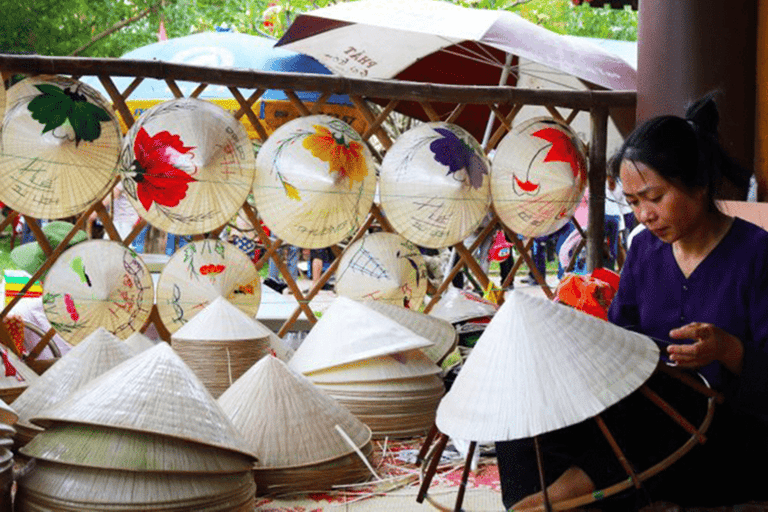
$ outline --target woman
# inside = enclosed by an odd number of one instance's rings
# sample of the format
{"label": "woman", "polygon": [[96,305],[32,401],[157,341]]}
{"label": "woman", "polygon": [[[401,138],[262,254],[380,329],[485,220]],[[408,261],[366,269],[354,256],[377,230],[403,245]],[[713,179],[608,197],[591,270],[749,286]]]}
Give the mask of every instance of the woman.
{"label": "woman", "polygon": [[[729,158],[717,141],[718,112],[711,95],[691,106],[685,119],[666,115],[645,122],[629,136],[611,163],[611,173],[621,179],[624,193],[638,221],[648,228],[634,240],[622,270],[620,286],[609,312],[609,321],[652,337],[659,344],[671,364],[698,371],[713,388],[725,394],[726,403],[717,406],[706,440],[669,468],[645,483],[643,492],[629,498],[608,500],[624,509],[662,500],[685,506],[718,506],[768,499],[765,461],[768,454],[768,233],[754,225],[719,212],[713,198],[724,177],[744,186],[750,176]],[[553,501],[598,490],[627,477],[586,424],[556,432],[546,442],[561,474],[549,488]],[[606,423],[610,420],[630,461],[643,471],[681,445],[688,436],[649,407],[645,398],[635,393],[605,412]],[[678,383],[657,373],[648,383],[687,417],[698,421],[703,412],[703,399]],[[520,511],[541,503],[541,492],[521,499],[524,489],[517,489],[504,496],[506,506]],[[503,446],[499,457],[503,488],[510,475],[502,460],[515,455]]]}

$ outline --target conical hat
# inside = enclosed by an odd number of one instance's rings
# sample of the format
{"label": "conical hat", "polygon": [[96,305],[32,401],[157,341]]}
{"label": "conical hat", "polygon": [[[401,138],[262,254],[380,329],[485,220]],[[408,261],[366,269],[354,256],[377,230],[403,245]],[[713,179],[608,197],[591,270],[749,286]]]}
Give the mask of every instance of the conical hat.
{"label": "conical hat", "polygon": [[289,362],[289,366],[297,372],[306,373],[379,356],[430,346],[431,342],[383,315],[367,307],[362,303],[343,297],[337,297],[310,331]]}
{"label": "conical hat", "polygon": [[232,244],[218,240],[207,239],[192,242],[177,250],[164,267],[157,282],[157,308],[164,325],[172,334],[192,318],[218,296],[224,297],[251,317],[256,315],[261,299],[261,290],[260,277],[253,262],[240,250]]}
{"label": "conical hat", "polygon": [[426,264],[417,247],[397,233],[378,232],[365,235],[348,247],[341,259],[336,275],[336,293],[357,300],[376,300],[416,309],[420,307],[426,294],[427,282]]}
{"label": "conical hat", "polygon": [[317,463],[340,457],[355,451],[336,430],[337,425],[349,436],[355,447],[360,448],[371,440],[371,430],[334,400],[314,386],[307,378],[293,372],[282,361],[268,355],[258,362],[233,384],[219,399],[220,405],[244,435],[259,458],[258,468],[294,467]]}
{"label": "conical hat", "polygon": [[490,163],[479,143],[465,130],[457,125],[441,122],[433,122],[420,125],[402,134],[388,150],[382,162],[380,176],[380,192],[382,209],[395,230],[409,241],[421,246],[435,248],[448,247],[462,241],[472,234],[488,212],[490,204]]}
{"label": "conical hat", "polygon": [[218,296],[181,328],[172,334],[172,340],[204,340],[208,341],[229,340],[240,340],[263,339],[268,338],[271,332],[267,327],[249,316],[222,297]]}
{"label": "conical hat", "polygon": [[318,115],[298,118],[284,124],[271,135],[260,149],[256,161],[257,168],[253,191],[256,206],[265,223],[278,237],[295,246],[307,248],[325,248],[340,242],[357,229],[365,219],[372,205],[376,181],[374,163],[370,152],[357,132],[344,122],[331,116]]}
{"label": "conical hat", "polygon": [[55,422],[72,422],[97,425],[160,434],[230,450],[248,455],[252,455],[241,436],[201,382],[172,349],[167,343],[160,343],[96,378],[73,394],[66,400],[47,410],[31,421],[45,427]]}
{"label": "conical hat", "polygon": [[146,265],[134,251],[117,242],[104,240],[89,240],[65,250],[52,266],[43,283],[44,294],[43,299],[45,314],[51,325],[68,343],[76,345],[96,328],[102,326],[122,340],[141,328],[149,317],[154,299],[154,287],[151,275]]}
{"label": "conical hat", "polygon": [[512,230],[526,237],[539,237],[555,232],[569,221],[579,203],[587,183],[587,163],[585,147],[569,127],[552,119],[538,118],[530,120],[515,128],[502,139],[493,158],[493,172],[491,178],[491,194],[494,207],[501,221]]}
{"label": "conical hat", "polygon": [[4,400],[0,399],[0,423],[10,425],[14,425],[18,419],[18,415],[15,410],[8,405]]}
{"label": "conical hat", "polygon": [[454,326],[449,322],[436,317],[424,314],[414,310],[380,301],[367,301],[366,306],[385,315],[411,330],[433,342],[433,345],[422,349],[425,355],[430,358],[433,362],[438,363],[456,346],[458,339],[458,334]]}
{"label": "conical hat", "polygon": [[161,230],[182,235],[206,233],[222,226],[241,208],[251,189],[255,168],[253,150],[244,127],[231,113],[210,102],[192,98],[181,98],[158,104],[144,112],[126,135],[120,159],[120,171],[127,196],[140,216]]}
{"label": "conical hat", "polygon": [[123,341],[126,343],[134,355],[153,347],[157,342],[151,339],[145,335],[140,332],[135,332]]}
{"label": "conical hat", "polygon": [[599,413],[640,387],[656,368],[660,352],[650,338],[627,330],[563,305],[515,291],[509,294],[504,304],[484,331],[438,409],[436,424],[440,431],[457,438],[487,441],[511,440],[533,436],[577,423]]}
{"label": "conical hat", "polygon": [[13,402],[22,423],[28,426],[30,419],[46,409],[59,403],[93,379],[110,369],[132,357],[133,353],[125,343],[102,327],[99,327],[48,369]]}
{"label": "conical hat", "polygon": [[0,355],[3,363],[0,367],[0,399],[10,404],[26,389],[38,379],[38,375],[10,350],[0,344]]}
{"label": "conical hat", "polygon": [[433,396],[436,392],[442,394],[445,390],[444,380],[438,375],[428,375],[430,376],[402,379],[366,382],[324,383],[316,383],[318,387],[332,396],[350,398],[354,396],[367,399],[375,395],[383,397],[398,397],[402,398],[404,394]]}
{"label": "conical hat", "polygon": [[445,320],[453,324],[472,319],[487,317],[492,317],[498,311],[499,306],[467,290],[461,290],[453,286],[449,286],[440,299],[430,312],[429,315]]}
{"label": "conical hat", "polygon": [[432,361],[419,349],[415,349],[353,362],[305,374],[314,383],[376,382],[421,377],[440,373],[441,368]]}
{"label": "conical hat", "polygon": [[252,459],[244,455],[161,435],[91,425],[71,424],[54,424],[37,436],[20,450],[26,456],[64,464],[116,470],[174,473],[236,473],[250,470],[253,465]]}
{"label": "conical hat", "polygon": [[113,108],[95,89],[74,79],[57,76],[39,76],[21,81],[8,90],[0,149],[0,201],[19,212],[37,218],[56,219],[78,214],[105,194],[116,176],[116,167],[120,150],[121,133]]}

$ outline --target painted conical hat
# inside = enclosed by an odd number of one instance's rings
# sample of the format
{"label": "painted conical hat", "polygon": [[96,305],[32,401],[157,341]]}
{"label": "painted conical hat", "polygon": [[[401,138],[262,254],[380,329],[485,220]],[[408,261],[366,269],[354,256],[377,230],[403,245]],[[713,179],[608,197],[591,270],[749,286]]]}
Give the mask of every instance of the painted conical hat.
{"label": "painted conical hat", "polygon": [[66,400],[47,410],[36,418],[32,418],[32,422],[45,427],[57,422],[72,422],[97,425],[160,434],[251,455],[242,437],[200,381],[167,343],[159,343],[154,347],[128,360],[96,378],[74,393]]}
{"label": "painted conical hat", "polygon": [[382,208],[393,228],[404,237],[417,245],[435,248],[447,247],[463,241],[474,231],[486,215],[490,204],[490,163],[482,148],[472,135],[457,125],[441,122],[433,122],[420,125],[402,134],[388,150],[382,162],[380,176],[380,191]]}
{"label": "painted conical hat", "polygon": [[123,340],[141,328],[149,317],[154,299],[154,287],[151,275],[146,265],[134,251],[117,242],[102,240],[90,240],[73,246],[64,252],[51,267],[43,283],[43,300],[46,317],[57,332],[68,342],[75,345],[100,325]]}
{"label": "painted conical hat", "polygon": [[14,401],[14,407],[17,411],[21,422],[26,427],[30,426],[29,419],[44,410],[59,403],[94,378],[132,357],[133,353],[125,343],[102,327],[99,327],[48,369]]}
{"label": "painted conical hat", "polygon": [[135,332],[123,341],[127,345],[134,355],[153,347],[157,342],[151,339],[145,335],[140,332]]}
{"label": "painted conical hat", "polygon": [[303,374],[374,357],[430,346],[431,342],[387,317],[367,307],[362,303],[343,297],[337,297],[310,331],[289,362],[289,367]]}
{"label": "painted conical hat", "polygon": [[[292,371],[282,362],[275,357],[267,356],[257,363],[233,384],[219,399],[219,403],[248,441],[254,452],[259,456],[259,468],[278,468],[302,466],[321,462],[344,456],[365,445],[371,438],[371,430],[337,402],[314,386],[308,379]],[[350,446],[336,429],[337,424],[349,437],[355,446]]]}
{"label": "painted conical hat", "polygon": [[448,321],[407,308],[380,301],[365,301],[368,307],[385,315],[411,330],[433,342],[433,346],[422,348],[423,353],[434,362],[439,363],[457,345],[458,335],[454,326]]}
{"label": "painted conical hat", "polygon": [[241,208],[251,189],[255,168],[253,150],[244,127],[232,114],[212,103],[194,98],[181,98],[159,104],[144,112],[126,135],[120,159],[120,171],[127,196],[140,216],[161,230],[182,235],[206,233],[223,225]]}
{"label": "painted conical hat", "polygon": [[56,219],[78,214],[105,194],[117,175],[116,169],[120,150],[121,136],[119,125],[111,105],[93,88],[74,79],[57,76],[40,76],[26,79],[8,89],[0,149],[0,201],[18,212],[38,218]]}
{"label": "painted conical hat", "polygon": [[503,223],[517,233],[527,237],[540,237],[555,232],[569,221],[580,201],[587,183],[587,159],[584,145],[568,126],[551,119],[538,118],[530,120],[515,128],[502,139],[493,158],[493,171],[491,179],[491,192],[494,208]]}
{"label": "painted conical hat", "polygon": [[116,470],[174,473],[236,473],[250,470],[253,465],[252,459],[244,455],[162,435],[91,425],[68,423],[53,425],[37,436],[22,448],[21,452],[27,456],[64,464]]}
{"label": "painted conical hat", "polygon": [[405,379],[437,374],[441,372],[441,368],[432,361],[419,349],[415,349],[353,362],[313,372],[307,373],[307,377],[314,383],[333,383],[381,381]]}
{"label": "painted conical hat", "polygon": [[271,135],[260,149],[256,161],[257,168],[253,194],[257,208],[266,225],[280,238],[293,245],[306,248],[325,248],[340,242],[357,229],[365,219],[372,205],[376,181],[376,174],[372,157],[363,140],[349,125],[334,117],[319,115],[298,118],[284,124]]}
{"label": "painted conical hat", "polygon": [[0,366],[0,398],[7,403],[13,403],[16,398],[40,377],[11,351],[4,346],[0,344],[0,357],[2,360],[2,366]]}
{"label": "painted conical hat", "polygon": [[157,308],[164,325],[172,334],[192,318],[218,296],[224,297],[251,317],[256,315],[261,299],[261,290],[260,277],[253,262],[233,244],[213,239],[192,242],[177,250],[164,267],[157,282]]}
{"label": "painted conical hat", "polygon": [[0,399],[0,423],[10,425],[14,425],[18,419],[18,415],[15,410],[8,405],[4,400]]}
{"label": "painted conical hat", "polygon": [[515,291],[511,293],[485,330],[465,362],[451,389],[439,405],[436,422],[440,431],[457,438],[488,441],[511,440],[534,436],[580,422],[599,413],[640,387],[656,368],[659,357],[658,347],[647,337],[624,329],[577,310],[540,298]]}
{"label": "painted conical hat", "polygon": [[382,301],[401,306],[407,305],[410,309],[418,309],[422,303],[426,294],[427,284],[426,264],[417,247],[398,234],[383,232],[369,233],[351,244],[342,257],[336,273],[336,282],[335,289],[338,294],[357,300],[373,300]]}

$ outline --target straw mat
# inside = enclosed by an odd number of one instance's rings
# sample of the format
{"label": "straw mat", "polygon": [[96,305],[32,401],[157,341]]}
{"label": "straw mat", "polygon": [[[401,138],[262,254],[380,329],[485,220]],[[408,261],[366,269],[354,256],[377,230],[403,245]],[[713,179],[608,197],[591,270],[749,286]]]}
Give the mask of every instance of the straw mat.
{"label": "straw mat", "polygon": [[490,191],[490,163],[479,143],[465,130],[457,125],[441,122],[422,124],[403,133],[387,151],[381,165],[380,178],[381,205],[389,221],[397,232],[413,243],[424,247],[439,248],[449,247],[466,239],[477,227],[488,212],[491,200]]}
{"label": "straw mat", "polygon": [[349,246],[342,257],[336,275],[336,293],[357,300],[367,300],[382,301],[395,305],[418,309],[421,305],[426,294],[427,282],[426,264],[419,250],[415,245],[396,233],[376,232],[364,236]]}
{"label": "straw mat", "polygon": [[90,425],[72,424],[54,424],[19,450],[26,456],[64,464],[116,470],[162,473],[237,473],[249,471],[253,465],[252,457],[162,435]]}
{"label": "straw mat", "polygon": [[0,423],[10,425],[14,425],[18,420],[18,415],[16,411],[7,404],[4,400],[0,399]]}
{"label": "straw mat", "polygon": [[[0,153],[0,200],[15,211],[37,218],[57,219],[79,214],[104,195],[116,176],[116,169],[121,143],[121,132],[112,106],[94,89],[86,84],[67,77],[42,75],[23,80],[9,88],[2,130],[2,141]],[[62,115],[67,107],[66,116]]]}
{"label": "straw mat", "polygon": [[172,334],[219,296],[223,297],[251,317],[255,317],[261,301],[261,286],[259,274],[254,264],[245,253],[232,244],[214,239],[207,239],[192,242],[177,250],[164,267],[157,282],[157,308],[164,325]]}
{"label": "straw mat", "polygon": [[252,147],[244,127],[230,112],[210,102],[193,98],[180,98],[158,104],[143,113],[125,136],[120,161],[120,171],[127,196],[140,216],[162,231],[182,235],[207,233],[222,226],[237,213],[247,198],[253,182],[255,163]]}
{"label": "straw mat", "polygon": [[569,307],[514,290],[488,325],[464,364],[450,391],[441,402],[437,414],[437,425],[440,431],[456,438],[481,441],[511,440],[530,437],[564,427],[594,416],[640,387],[656,368],[659,352],[657,346],[647,337],[624,329]]}
{"label": "straw mat", "polygon": [[118,242],[103,240],[89,240],[70,247],[53,264],[43,283],[44,294],[43,299],[45,315],[54,329],[69,343],[75,345],[98,327],[103,327],[122,339],[139,330],[149,317],[154,300],[154,285],[148,268],[135,252]]}
{"label": "straw mat", "polygon": [[19,396],[13,404],[19,415],[20,425],[33,431],[40,431],[37,427],[30,424],[29,420],[42,411],[59,403],[93,379],[119,364],[131,358],[133,354],[128,346],[118,338],[100,326],[80,343],[65,354]]}
{"label": "straw mat", "polygon": [[[266,469],[303,467],[333,460],[354,452],[370,441],[371,433],[368,428],[334,400],[322,392],[306,378],[290,370],[287,365],[275,357],[267,356],[255,365],[231,386],[219,399],[219,403],[242,433],[259,459],[258,468]],[[352,447],[337,430],[337,426],[345,432],[352,442]]]}
{"label": "straw mat", "polygon": [[549,118],[536,118],[527,121],[511,130],[500,142],[493,159],[493,172],[491,178],[491,191],[494,207],[501,221],[512,230],[526,237],[538,237],[553,233],[569,222],[584,192],[587,182],[587,163],[585,147],[569,126]]}
{"label": "straw mat", "polygon": [[135,332],[127,337],[124,341],[128,346],[134,355],[143,352],[143,351],[153,347],[157,342],[151,339],[140,332]]}
{"label": "straw mat", "polygon": [[17,496],[17,510],[24,511],[54,510],[61,511],[87,511],[133,512],[137,510],[148,511],[179,512],[192,510],[209,512],[220,511],[252,511],[254,504],[255,484],[249,471],[233,475],[191,475],[167,473],[143,473],[79,467],[39,460],[35,469],[19,480],[19,488]]}
{"label": "straw mat", "polygon": [[338,243],[354,232],[365,220],[372,204],[376,185],[376,172],[370,151],[358,133],[343,121],[330,116],[317,115],[297,118],[282,125],[263,144],[256,159],[256,175],[253,188],[253,196],[257,208],[266,225],[281,239],[292,245],[305,248],[326,248]]}
{"label": "straw mat", "polygon": [[15,401],[21,393],[37,380],[39,376],[11,351],[3,346],[0,346],[0,354],[4,363],[0,370],[0,400],[2,400],[7,404],[12,404],[15,410]]}
{"label": "straw mat", "polygon": [[431,342],[387,317],[369,308],[365,304],[339,295],[331,304],[317,323],[312,328],[289,362],[291,368],[303,374],[374,357],[430,346]]}
{"label": "straw mat", "polygon": [[201,382],[167,343],[159,343],[154,347],[139,354],[94,379],[62,402],[33,418],[32,422],[44,427],[56,422],[74,422],[160,434],[229,450],[253,456],[240,434]]}
{"label": "straw mat", "polygon": [[353,362],[314,372],[306,373],[307,377],[315,384],[324,383],[377,382],[391,380],[398,380],[437,374],[441,372],[441,368],[433,362],[419,349],[415,349]]}
{"label": "straw mat", "polygon": [[380,301],[367,301],[366,305],[372,309],[387,316],[423,337],[433,342],[433,345],[422,349],[425,355],[438,364],[455,348],[458,342],[458,334],[454,326],[448,321],[407,308]]}

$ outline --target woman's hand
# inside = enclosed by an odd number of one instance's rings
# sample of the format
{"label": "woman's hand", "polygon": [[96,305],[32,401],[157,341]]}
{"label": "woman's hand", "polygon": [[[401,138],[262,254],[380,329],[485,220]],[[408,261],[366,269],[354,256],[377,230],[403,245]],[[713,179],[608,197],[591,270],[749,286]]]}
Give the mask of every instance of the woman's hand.
{"label": "woman's hand", "polygon": [[696,342],[689,345],[671,345],[667,347],[671,361],[684,368],[698,368],[706,365],[714,361],[718,361],[724,364],[733,374],[740,374],[743,360],[743,345],[738,338],[711,324],[695,322],[670,331],[669,336],[674,339],[690,339]]}

